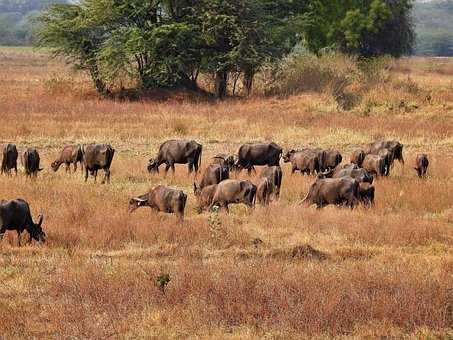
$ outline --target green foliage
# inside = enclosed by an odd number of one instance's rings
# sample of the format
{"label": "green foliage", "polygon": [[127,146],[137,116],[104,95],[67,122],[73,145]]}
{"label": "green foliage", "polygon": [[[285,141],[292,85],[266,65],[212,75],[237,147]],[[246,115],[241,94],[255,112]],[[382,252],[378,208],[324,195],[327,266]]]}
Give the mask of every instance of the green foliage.
{"label": "green foliage", "polygon": [[387,0],[352,0],[348,1],[338,0],[312,0],[305,16],[304,25],[304,34],[306,46],[312,51],[318,53],[326,48],[334,48],[346,53],[369,57],[387,54],[398,57],[411,51],[414,40],[413,27],[410,14],[412,7],[412,0],[395,1]]}
{"label": "green foliage", "polygon": [[243,75],[247,90],[251,89],[253,77],[263,63],[279,59],[290,51],[297,41],[296,24],[303,8],[302,1],[280,0],[201,0],[166,1],[142,0],[86,0],[80,3],[63,6],[53,6],[39,17],[40,27],[38,31],[40,45],[50,47],[56,55],[61,55],[82,68],[89,70],[98,90],[105,91],[107,87],[112,88],[118,85],[118,80],[126,76],[134,80],[141,89],[184,86],[197,89],[197,75],[201,72],[214,76],[217,97],[225,97],[230,74]]}

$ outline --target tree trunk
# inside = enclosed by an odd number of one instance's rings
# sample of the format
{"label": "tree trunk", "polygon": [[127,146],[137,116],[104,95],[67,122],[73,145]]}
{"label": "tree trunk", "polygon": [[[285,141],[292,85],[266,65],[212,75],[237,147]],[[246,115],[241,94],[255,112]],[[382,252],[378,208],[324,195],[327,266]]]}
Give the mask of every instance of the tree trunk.
{"label": "tree trunk", "polygon": [[95,87],[98,93],[105,97],[111,97],[112,94],[105,83],[99,76],[99,72],[98,68],[96,64],[92,64],[89,69],[92,80]]}
{"label": "tree trunk", "polygon": [[215,77],[215,94],[218,99],[222,99],[226,97],[227,92],[227,88],[228,74],[226,71],[217,71]]}
{"label": "tree trunk", "polygon": [[253,70],[251,69],[249,69],[244,72],[244,85],[246,89],[247,95],[248,96],[250,96],[252,91],[254,74],[255,74]]}

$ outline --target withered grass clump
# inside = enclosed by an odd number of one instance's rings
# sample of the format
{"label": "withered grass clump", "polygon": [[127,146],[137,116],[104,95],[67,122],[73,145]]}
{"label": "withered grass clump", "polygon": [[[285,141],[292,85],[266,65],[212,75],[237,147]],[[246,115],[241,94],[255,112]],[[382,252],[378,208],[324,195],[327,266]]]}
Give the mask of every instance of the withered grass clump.
{"label": "withered grass clump", "polygon": [[[34,216],[43,208],[45,215],[43,226],[48,236],[47,244],[18,247],[16,234],[7,232],[0,245],[0,337],[7,339],[26,338],[359,338],[447,338],[453,336],[453,176],[453,112],[452,61],[420,59],[389,60],[383,75],[372,68],[359,104],[345,112],[326,91],[308,88],[284,98],[256,96],[246,100],[228,100],[219,103],[173,100],[108,101],[91,92],[88,79],[42,54],[22,53],[2,48],[0,55],[0,142],[16,142],[20,153],[27,147],[37,147],[45,168],[35,181],[26,180],[21,168],[17,176],[0,176],[0,199],[26,198]],[[236,151],[241,143],[273,140],[286,149],[308,147],[338,148],[347,162],[352,151],[378,137],[399,139],[404,145],[405,167],[396,164],[389,178],[376,180],[375,208],[350,210],[330,207],[321,210],[300,207],[297,203],[307,192],[314,178],[290,173],[290,167],[285,163],[281,199],[253,210],[233,205],[230,213],[197,213],[192,178],[187,178],[185,166],[177,166],[176,176],[149,175],[146,170],[147,160],[155,155],[161,142],[171,138],[193,138],[203,144],[203,170],[214,153]],[[112,184],[83,183],[82,173],[51,172],[50,164],[63,144],[92,142],[109,143],[117,150],[112,167]],[[183,189],[188,195],[185,223],[179,226],[176,216],[144,209],[128,215],[128,199],[159,183]],[[430,160],[427,179],[419,180],[411,166],[417,153],[427,153]],[[343,69],[343,65],[332,60],[329,67]],[[353,91],[355,84],[349,84],[344,91]]]}

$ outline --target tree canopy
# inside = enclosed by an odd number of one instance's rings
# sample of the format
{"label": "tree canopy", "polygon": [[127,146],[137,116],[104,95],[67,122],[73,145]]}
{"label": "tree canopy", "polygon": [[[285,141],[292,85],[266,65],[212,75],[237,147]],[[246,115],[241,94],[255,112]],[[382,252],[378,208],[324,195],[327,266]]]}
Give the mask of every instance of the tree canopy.
{"label": "tree canopy", "polygon": [[83,0],[69,4],[53,5],[39,16],[39,45],[51,48],[55,55],[63,56],[80,68],[89,71],[97,90],[108,95],[121,78],[130,77],[140,89],[184,87],[197,89],[199,75],[212,80],[216,96],[221,98],[227,95],[228,90],[234,93],[237,80],[241,79],[245,91],[249,93],[253,85],[254,76],[264,64],[276,62],[292,51],[295,45],[301,42],[310,50],[318,53],[325,48],[335,48],[347,53],[362,55],[366,57],[387,54],[398,56],[409,51],[413,41],[412,25],[409,14],[412,2],[408,0],[183,0]]}

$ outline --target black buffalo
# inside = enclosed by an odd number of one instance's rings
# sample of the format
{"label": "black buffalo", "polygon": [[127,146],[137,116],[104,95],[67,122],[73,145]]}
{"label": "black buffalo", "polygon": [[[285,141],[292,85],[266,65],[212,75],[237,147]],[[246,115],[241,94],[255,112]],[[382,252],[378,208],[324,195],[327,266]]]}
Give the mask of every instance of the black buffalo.
{"label": "black buffalo", "polygon": [[83,164],[85,168],[85,183],[88,179],[88,174],[91,173],[94,177],[96,182],[98,170],[104,170],[104,177],[101,183],[110,183],[110,167],[115,153],[115,149],[114,149],[108,144],[90,144],[82,147],[83,160]]}
{"label": "black buffalo", "polygon": [[201,165],[202,149],[202,145],[193,140],[168,140],[161,145],[156,158],[150,160],[147,168],[149,172],[158,172],[159,166],[162,164],[166,164],[165,171],[165,176],[171,167],[174,175],[175,171],[175,167],[174,164],[188,164],[188,171],[189,175],[194,169],[196,173]]}
{"label": "black buffalo", "polygon": [[26,149],[22,156],[22,163],[24,167],[25,171],[27,177],[32,177],[36,178],[38,173],[38,172],[43,170],[43,168],[40,168],[40,156],[38,152],[35,148],[29,148],[27,149]]}
{"label": "black buffalo", "polygon": [[1,173],[3,173],[10,174],[12,169],[14,169],[16,174],[17,174],[17,164],[18,152],[15,144],[4,144],[2,152],[3,152],[3,156],[1,166]]}
{"label": "black buffalo", "polygon": [[25,200],[19,199],[8,201],[4,200],[0,201],[0,241],[3,237],[3,236],[7,230],[17,230],[18,238],[19,247],[21,244],[21,234],[25,229],[29,234],[29,244],[33,238],[34,239],[40,242],[44,242],[46,238],[46,235],[42,229],[43,214],[41,214],[38,219],[38,223],[34,223],[31,216],[29,205]]}
{"label": "black buffalo", "polygon": [[346,205],[352,208],[358,203],[359,187],[359,182],[353,178],[347,177],[340,178],[332,178],[318,179],[312,184],[306,197],[300,202],[305,205],[309,205],[316,204],[318,209],[330,204],[341,205]]}
{"label": "black buffalo", "polygon": [[274,143],[260,143],[256,144],[248,143],[241,146],[238,151],[238,158],[236,162],[237,171],[239,172],[243,169],[248,169],[249,176],[254,166],[278,166],[280,163],[280,159],[282,155],[283,149],[278,145]]}

